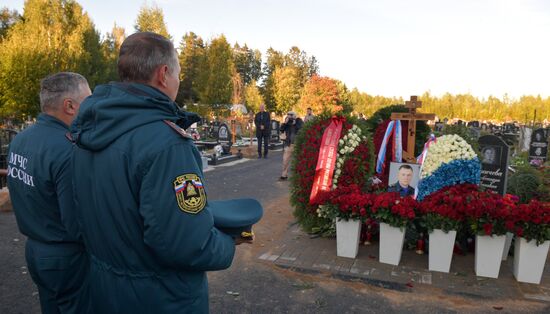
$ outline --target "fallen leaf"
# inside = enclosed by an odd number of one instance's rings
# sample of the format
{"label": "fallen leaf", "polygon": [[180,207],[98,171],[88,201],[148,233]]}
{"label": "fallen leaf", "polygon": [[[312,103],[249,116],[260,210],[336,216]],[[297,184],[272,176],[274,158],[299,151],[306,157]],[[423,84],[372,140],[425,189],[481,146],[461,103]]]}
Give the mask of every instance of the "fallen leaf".
{"label": "fallen leaf", "polygon": [[233,296],[239,296],[240,294],[238,292],[230,291],[226,291],[226,294]]}
{"label": "fallen leaf", "polygon": [[493,306],[493,309],[498,310],[499,310],[499,311],[503,309],[503,307],[499,306]]}

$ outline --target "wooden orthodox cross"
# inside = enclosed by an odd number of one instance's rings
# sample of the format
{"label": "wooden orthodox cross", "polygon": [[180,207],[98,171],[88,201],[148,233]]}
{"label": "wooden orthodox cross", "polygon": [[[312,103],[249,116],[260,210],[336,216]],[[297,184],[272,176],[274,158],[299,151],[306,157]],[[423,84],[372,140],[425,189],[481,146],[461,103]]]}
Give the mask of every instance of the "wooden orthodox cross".
{"label": "wooden orthodox cross", "polygon": [[415,151],[416,121],[435,120],[435,114],[425,114],[416,112],[417,108],[421,108],[422,102],[417,100],[417,96],[411,96],[409,101],[405,101],[405,106],[409,109],[409,113],[391,113],[391,120],[397,120],[408,121],[407,140],[407,148],[403,150],[403,158],[408,162],[416,163]]}

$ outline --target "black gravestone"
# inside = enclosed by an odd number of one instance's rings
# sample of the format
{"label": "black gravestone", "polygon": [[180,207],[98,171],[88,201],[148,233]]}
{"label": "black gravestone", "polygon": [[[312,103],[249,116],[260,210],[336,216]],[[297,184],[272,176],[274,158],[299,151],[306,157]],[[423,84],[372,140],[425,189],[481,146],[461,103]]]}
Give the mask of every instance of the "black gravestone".
{"label": "black gravestone", "polygon": [[218,141],[222,143],[226,143],[231,141],[231,133],[229,127],[224,123],[220,125],[218,129]]}
{"label": "black gravestone", "polygon": [[273,142],[278,143],[280,140],[280,122],[276,120],[271,120],[271,130],[270,141]]}
{"label": "black gravestone", "polygon": [[509,146],[499,137],[492,135],[486,135],[479,138],[479,142],[481,153],[481,180],[480,185],[485,188],[492,190],[502,195],[506,194],[507,178],[507,173],[509,154]]}
{"label": "black gravestone", "polygon": [[544,129],[540,128],[533,131],[531,138],[529,153],[529,161],[538,160],[542,160],[542,162],[545,162],[547,158],[548,148],[548,142],[545,133]]}

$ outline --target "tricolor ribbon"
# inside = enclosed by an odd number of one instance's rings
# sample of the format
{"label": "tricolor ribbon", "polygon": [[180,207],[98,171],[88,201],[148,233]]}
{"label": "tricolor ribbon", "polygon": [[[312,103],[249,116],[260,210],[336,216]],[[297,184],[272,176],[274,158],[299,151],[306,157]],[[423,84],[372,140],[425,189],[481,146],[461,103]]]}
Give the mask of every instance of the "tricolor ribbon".
{"label": "tricolor ribbon", "polygon": [[428,140],[425,144],[422,152],[417,158],[417,163],[422,165],[427,156],[428,150],[431,144],[432,144],[438,141],[434,134],[430,134],[430,136]]}
{"label": "tricolor ribbon", "polygon": [[[419,175],[421,181],[422,179],[423,164],[427,157],[429,148],[431,145],[437,142],[437,139],[434,134],[430,134],[430,136],[428,140],[424,145],[423,151],[422,152],[417,158],[417,163],[421,165],[420,168]],[[416,199],[418,194],[418,189],[419,188],[415,189],[414,199]],[[418,185],[421,182],[419,181]]]}
{"label": "tricolor ribbon", "polygon": [[402,128],[400,120],[396,120],[394,121],[390,121],[385,132],[383,140],[380,147],[379,153],[377,158],[376,169],[376,173],[382,173],[384,169],[385,165],[385,160],[387,149],[388,143],[391,136],[393,136],[392,151],[393,152],[392,161],[398,162],[402,162]]}

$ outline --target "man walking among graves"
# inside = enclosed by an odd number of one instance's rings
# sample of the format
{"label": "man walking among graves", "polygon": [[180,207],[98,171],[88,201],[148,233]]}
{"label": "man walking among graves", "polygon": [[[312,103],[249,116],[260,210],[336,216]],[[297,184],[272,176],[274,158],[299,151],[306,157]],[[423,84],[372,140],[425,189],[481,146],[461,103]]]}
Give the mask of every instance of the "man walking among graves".
{"label": "man walking among graves", "polygon": [[71,167],[70,163],[72,144],[68,138],[69,126],[78,113],[80,104],[91,92],[86,79],[81,74],[62,72],[47,77],[41,81],[40,100],[41,112],[36,123],[17,135],[10,145],[8,157],[7,182],[18,226],[22,234],[28,237],[25,254],[30,274],[38,289],[42,313],[87,313],[89,298],[87,291],[87,279],[89,267],[89,261],[79,235],[78,225],[75,216],[75,206],[73,200]]}
{"label": "man walking among graves", "polygon": [[286,137],[284,141],[285,146],[283,156],[283,168],[280,180],[287,180],[290,163],[294,147],[295,138],[298,132],[303,126],[303,121],[298,117],[294,111],[289,111],[285,119],[280,128],[280,131],[284,133]]}
{"label": "man walking among graves", "polygon": [[256,133],[258,148],[258,158],[262,158],[262,145],[263,143],[264,150],[263,157],[267,159],[268,152],[268,148],[270,136],[270,128],[271,124],[270,117],[270,113],[265,111],[265,105],[261,103],[260,108],[260,112],[257,113],[254,121],[256,129]]}
{"label": "man walking among graves", "polygon": [[[73,154],[75,195],[78,206],[78,215],[84,222],[82,232],[91,259],[90,290],[93,313],[208,313],[208,289],[206,271],[226,269],[231,265],[237,240],[214,227],[216,220],[213,202],[207,202],[200,155],[191,138],[184,130],[200,118],[196,115],[181,111],[174,101],[178,92],[180,68],[176,51],[171,41],[155,33],[136,33],[126,38],[121,46],[118,64],[118,70],[121,81],[99,86],[86,101],[81,112],[73,125],[72,135],[78,145]],[[231,206],[245,210],[262,208],[254,200],[229,202],[222,212],[231,214]],[[235,219],[236,214],[223,221]],[[227,228],[236,227],[226,223]]]}

